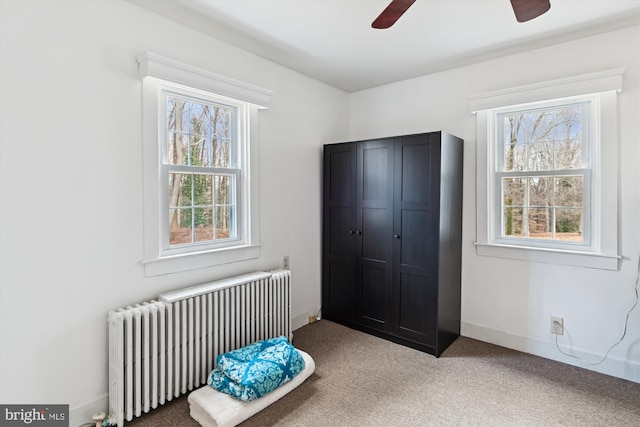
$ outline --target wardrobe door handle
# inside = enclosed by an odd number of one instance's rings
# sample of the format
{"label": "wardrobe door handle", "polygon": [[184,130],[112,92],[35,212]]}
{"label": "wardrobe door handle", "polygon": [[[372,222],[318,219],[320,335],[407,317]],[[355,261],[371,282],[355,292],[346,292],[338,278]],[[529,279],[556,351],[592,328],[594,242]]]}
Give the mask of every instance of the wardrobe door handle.
{"label": "wardrobe door handle", "polygon": [[349,234],[353,235],[355,233],[354,230],[349,230]]}
{"label": "wardrobe door handle", "polygon": [[393,237],[396,239],[400,239],[402,237],[400,235],[396,234],[395,233]]}
{"label": "wardrobe door handle", "polygon": [[362,235],[362,231],[359,230],[357,231],[356,232],[357,235]]}

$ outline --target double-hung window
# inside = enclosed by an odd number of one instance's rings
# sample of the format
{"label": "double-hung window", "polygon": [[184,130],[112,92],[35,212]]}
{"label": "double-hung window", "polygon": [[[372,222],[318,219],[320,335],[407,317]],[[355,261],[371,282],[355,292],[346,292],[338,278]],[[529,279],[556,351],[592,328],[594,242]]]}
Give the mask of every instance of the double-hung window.
{"label": "double-hung window", "polygon": [[164,114],[162,139],[162,170],[163,188],[167,189],[162,200],[165,231],[163,235],[163,253],[184,253],[200,248],[216,248],[234,245],[245,237],[242,222],[244,208],[240,192],[242,188],[243,126],[245,119],[245,109],[242,104],[200,93],[190,93],[184,89],[177,91],[169,87],[161,91]]}
{"label": "double-hung window", "polygon": [[493,184],[495,191],[493,202],[494,218],[496,222],[494,229],[496,241],[519,243],[535,246],[544,245],[549,247],[578,248],[590,245],[591,191],[590,119],[594,102],[590,99],[557,101],[549,103],[538,103],[533,106],[498,110],[494,113],[496,165]]}
{"label": "double-hung window", "polygon": [[259,203],[257,181],[251,177],[258,177],[258,110],[268,107],[271,91],[147,52],[138,58],[140,76],[142,77],[142,123],[144,186],[144,264],[145,276],[155,276],[257,258],[259,254]]}
{"label": "double-hung window", "polygon": [[478,255],[511,259],[608,269],[617,269],[619,257],[617,253],[617,182],[618,170],[617,147],[617,93],[622,89],[622,68],[491,92],[470,97],[470,110],[477,115],[477,139],[476,186],[477,196],[476,247]]}

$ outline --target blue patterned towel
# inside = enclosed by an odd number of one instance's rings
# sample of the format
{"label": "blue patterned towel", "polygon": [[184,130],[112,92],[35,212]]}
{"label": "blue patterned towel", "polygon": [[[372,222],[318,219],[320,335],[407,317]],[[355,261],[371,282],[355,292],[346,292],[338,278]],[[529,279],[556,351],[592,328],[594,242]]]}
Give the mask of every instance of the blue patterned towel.
{"label": "blue patterned towel", "polygon": [[304,369],[305,365],[303,358],[284,336],[256,342],[247,346],[218,356],[216,360],[216,367],[209,375],[208,384],[219,391],[236,397],[244,401],[251,401],[257,399],[274,390],[281,385],[289,381]]}

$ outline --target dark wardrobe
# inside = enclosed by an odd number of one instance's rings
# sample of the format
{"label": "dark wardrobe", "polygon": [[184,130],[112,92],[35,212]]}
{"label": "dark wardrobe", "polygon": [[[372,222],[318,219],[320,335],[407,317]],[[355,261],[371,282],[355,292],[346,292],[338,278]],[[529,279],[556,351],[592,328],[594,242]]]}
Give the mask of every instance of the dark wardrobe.
{"label": "dark wardrobe", "polygon": [[427,133],[324,145],[323,210],[322,310],[323,318],[438,356],[460,335],[461,231],[462,221],[462,162],[463,140],[444,132]]}

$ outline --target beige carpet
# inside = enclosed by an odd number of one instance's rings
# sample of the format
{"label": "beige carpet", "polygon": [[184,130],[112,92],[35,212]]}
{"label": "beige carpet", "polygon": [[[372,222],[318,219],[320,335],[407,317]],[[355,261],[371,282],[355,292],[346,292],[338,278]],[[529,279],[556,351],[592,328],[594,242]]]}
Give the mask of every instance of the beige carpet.
{"label": "beige carpet", "polygon": [[[461,337],[439,358],[362,333],[325,320],[295,330],[293,344],[312,355],[316,363],[316,371],[305,383],[277,402],[243,423],[242,427],[287,426],[529,426],[640,426],[640,384],[627,381],[470,339]],[[190,418],[188,403],[184,396],[125,425],[133,427],[171,426],[198,427],[197,423]]]}

